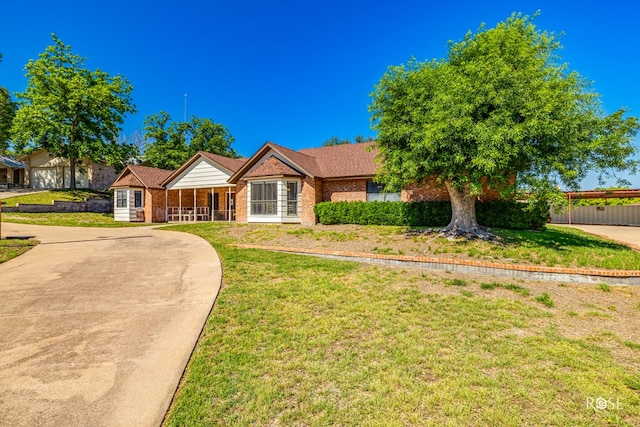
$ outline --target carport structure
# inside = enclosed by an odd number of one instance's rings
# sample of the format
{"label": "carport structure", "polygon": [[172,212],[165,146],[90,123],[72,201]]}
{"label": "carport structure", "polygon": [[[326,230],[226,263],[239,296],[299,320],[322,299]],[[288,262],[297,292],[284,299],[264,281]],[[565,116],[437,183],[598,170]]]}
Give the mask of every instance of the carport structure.
{"label": "carport structure", "polygon": [[592,190],[572,192],[565,192],[568,199],[568,224],[572,224],[572,200],[581,199],[606,199],[613,198],[611,199],[630,198],[640,198],[640,189],[623,189],[621,190]]}

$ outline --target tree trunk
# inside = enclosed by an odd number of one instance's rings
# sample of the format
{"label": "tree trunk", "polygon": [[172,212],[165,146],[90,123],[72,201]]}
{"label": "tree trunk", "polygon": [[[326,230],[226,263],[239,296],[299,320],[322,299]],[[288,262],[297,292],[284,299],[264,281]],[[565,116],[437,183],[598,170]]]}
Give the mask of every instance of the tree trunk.
{"label": "tree trunk", "polygon": [[71,157],[69,158],[70,164],[70,178],[69,189],[72,190],[76,190],[76,159],[75,157]]}
{"label": "tree trunk", "polygon": [[492,239],[493,235],[479,225],[476,218],[476,196],[471,194],[471,189],[469,184],[465,184],[460,190],[449,181],[445,181],[445,185],[449,193],[452,210],[452,216],[451,221],[448,226],[441,230],[441,233],[449,237],[458,237],[462,236],[470,238]]}

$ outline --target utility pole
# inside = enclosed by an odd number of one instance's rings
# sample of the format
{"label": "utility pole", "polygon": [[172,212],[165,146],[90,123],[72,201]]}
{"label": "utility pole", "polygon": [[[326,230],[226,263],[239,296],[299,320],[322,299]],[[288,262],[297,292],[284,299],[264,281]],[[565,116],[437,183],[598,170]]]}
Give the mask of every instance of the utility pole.
{"label": "utility pole", "polygon": [[188,101],[188,95],[186,92],[184,95],[184,122],[187,122]]}

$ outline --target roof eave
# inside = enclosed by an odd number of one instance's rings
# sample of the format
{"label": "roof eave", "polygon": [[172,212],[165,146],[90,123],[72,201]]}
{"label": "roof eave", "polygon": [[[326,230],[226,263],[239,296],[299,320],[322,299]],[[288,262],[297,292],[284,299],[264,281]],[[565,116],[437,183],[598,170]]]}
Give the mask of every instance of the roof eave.
{"label": "roof eave", "polygon": [[315,178],[314,175],[280,151],[276,145],[270,142],[266,142],[242,167],[229,178],[228,183],[237,183],[247,171],[251,169],[269,150],[273,150],[281,156],[288,162],[292,164],[307,176],[311,178]]}

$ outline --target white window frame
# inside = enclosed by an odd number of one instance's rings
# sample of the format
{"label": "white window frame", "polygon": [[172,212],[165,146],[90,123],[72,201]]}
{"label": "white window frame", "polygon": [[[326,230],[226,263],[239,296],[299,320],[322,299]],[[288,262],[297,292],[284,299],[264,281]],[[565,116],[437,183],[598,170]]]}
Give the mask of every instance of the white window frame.
{"label": "white window frame", "polygon": [[[116,204],[116,208],[127,208],[128,206],[128,190],[116,190],[115,193]],[[125,197],[120,197],[123,196]]]}
{"label": "white window frame", "polygon": [[[250,200],[250,215],[255,216],[266,216],[270,217],[278,215],[278,181],[253,181],[249,183],[251,187]],[[266,199],[267,195],[267,186],[272,187],[271,192],[271,196],[275,196],[275,199]],[[256,200],[256,193],[260,193],[260,199]],[[261,207],[259,213],[257,207]],[[260,185],[261,190],[257,191]]]}
{"label": "white window frame", "polygon": [[[287,216],[299,216],[299,193],[300,195],[299,186],[300,188],[299,181],[286,181],[286,212]],[[291,187],[289,186],[293,186],[294,192],[293,198],[291,192]]]}

